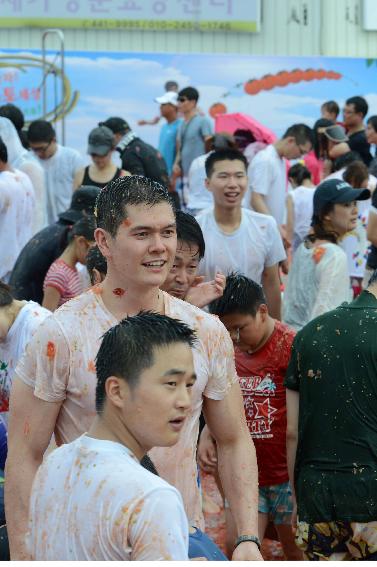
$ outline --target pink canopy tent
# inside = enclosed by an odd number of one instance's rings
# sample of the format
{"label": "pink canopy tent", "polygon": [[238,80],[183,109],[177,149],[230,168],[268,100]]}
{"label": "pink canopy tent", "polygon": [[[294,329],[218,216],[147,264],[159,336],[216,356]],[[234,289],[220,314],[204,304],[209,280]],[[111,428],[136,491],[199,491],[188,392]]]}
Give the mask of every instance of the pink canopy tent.
{"label": "pink canopy tent", "polygon": [[234,113],[230,114],[218,114],[215,119],[215,132],[228,132],[232,134],[238,129],[250,130],[255,137],[256,141],[268,144],[275,142],[277,137],[271,130],[264,126],[252,117],[242,113]]}

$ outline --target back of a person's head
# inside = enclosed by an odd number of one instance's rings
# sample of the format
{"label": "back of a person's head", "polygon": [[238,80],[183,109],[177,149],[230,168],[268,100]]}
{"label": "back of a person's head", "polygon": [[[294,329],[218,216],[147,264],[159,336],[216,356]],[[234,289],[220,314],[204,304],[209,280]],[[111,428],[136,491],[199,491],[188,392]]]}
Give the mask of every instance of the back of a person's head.
{"label": "back of a person's head", "polygon": [[94,281],[93,276],[94,270],[97,270],[100,274],[107,275],[107,263],[106,259],[103,255],[99,249],[97,245],[89,248],[87,255],[86,262],[86,267],[89,274],[90,279],[93,285]]}
{"label": "back of a person's head", "polygon": [[176,218],[177,240],[190,246],[198,246],[199,259],[203,259],[205,252],[205,243],[202,230],[196,219],[188,213],[178,210],[176,213]]}
{"label": "back of a person's head", "polygon": [[302,123],[298,123],[293,125],[288,128],[282,137],[284,139],[289,137],[293,137],[298,145],[303,145],[308,142],[313,143],[313,130],[307,125]]}
{"label": "back of a person's head", "polygon": [[73,225],[69,232],[68,239],[69,244],[75,237],[83,236],[88,242],[94,242],[94,234],[96,227],[97,229],[96,219],[94,215],[87,215],[89,216],[84,216]]}
{"label": "back of a person's head", "polygon": [[226,132],[219,132],[210,137],[205,143],[205,148],[207,153],[212,150],[233,149],[238,149],[236,142],[233,136]]}
{"label": "back of a person's head", "polygon": [[370,116],[367,121],[367,124],[371,125],[373,129],[377,132],[377,115],[372,115],[374,116]]}
{"label": "back of a person's head", "polygon": [[365,183],[369,177],[368,169],[366,165],[361,160],[357,160],[351,162],[347,167],[343,174],[343,179],[353,187],[356,188],[362,188]]}
{"label": "back of a person's head", "polygon": [[303,182],[303,181],[307,179],[310,180],[311,178],[311,174],[307,167],[300,163],[297,163],[290,167],[290,168],[288,172],[288,178],[293,180],[297,186],[300,186]]}
{"label": "back of a person's head", "polygon": [[11,305],[13,301],[13,297],[11,292],[11,288],[6,283],[1,280],[0,281],[0,308],[5,307]]}
{"label": "back of a person's head", "polygon": [[20,132],[24,126],[25,122],[23,113],[18,107],[10,103],[0,106],[0,116],[8,118],[13,124],[18,132]]}
{"label": "back of a person's head", "polygon": [[334,162],[333,167],[333,171],[335,172],[340,170],[346,167],[351,163],[355,161],[361,161],[361,157],[359,153],[354,151],[350,151],[338,157]]}
{"label": "back of a person's head", "polygon": [[266,299],[262,287],[257,283],[244,275],[237,273],[230,273],[226,279],[226,285],[222,296],[209,304],[209,312],[220,317],[236,313],[255,317],[261,304],[266,304]]}
{"label": "back of a person's head", "polygon": [[177,343],[183,343],[190,347],[194,346],[196,339],[194,331],[184,323],[176,319],[171,318],[165,315],[144,311],[135,316],[127,317],[104,334],[96,359],[97,382],[96,393],[96,409],[98,414],[103,411],[106,395],[105,382],[111,376],[115,376],[126,381],[130,388],[136,388],[142,372],[152,366],[154,362],[154,354],[156,349],[161,349]]}
{"label": "back of a person's head", "polygon": [[224,149],[213,151],[207,158],[205,163],[205,167],[207,178],[210,178],[214,170],[214,167],[217,162],[228,160],[231,161],[239,160],[244,164],[246,172],[248,165],[247,159],[242,152],[237,149],[233,149]]}
{"label": "back of a person's head", "polygon": [[184,88],[179,91],[179,97],[184,97],[190,100],[198,101],[199,97],[199,93],[197,89],[193,87],[189,86]]}
{"label": "back of a person's head", "polygon": [[105,126],[111,130],[114,134],[119,134],[123,135],[129,131],[130,127],[126,120],[120,117],[111,117],[106,120],[98,123],[98,127]]}
{"label": "back of a person's head", "polygon": [[334,114],[336,118],[337,117],[340,111],[340,110],[339,106],[337,102],[333,100],[329,100],[331,101],[327,101],[322,104],[321,109],[326,111],[331,114]]}
{"label": "back of a person's head", "polygon": [[0,161],[4,163],[7,163],[8,161],[8,152],[7,147],[2,138],[0,136]]}
{"label": "back of a person's head", "polygon": [[167,189],[160,184],[146,177],[134,175],[121,177],[107,184],[99,193],[96,203],[96,208],[97,226],[102,229],[108,232],[112,237],[116,236],[119,226],[127,217],[127,206],[134,205],[147,205],[150,207],[163,203],[169,204],[174,212],[173,205]]}
{"label": "back of a person's head", "polygon": [[34,120],[29,126],[27,133],[28,141],[33,143],[40,142],[51,142],[56,136],[55,131],[50,122],[43,120]]}
{"label": "back of a person's head", "polygon": [[166,92],[171,92],[169,91],[177,92],[179,87],[177,82],[172,80],[170,80],[166,82],[164,86]]}
{"label": "back of a person's head", "polygon": [[364,118],[367,115],[368,111],[368,104],[365,98],[364,98],[360,96],[355,96],[346,100],[346,105],[354,105],[354,109],[356,113],[361,113]]}

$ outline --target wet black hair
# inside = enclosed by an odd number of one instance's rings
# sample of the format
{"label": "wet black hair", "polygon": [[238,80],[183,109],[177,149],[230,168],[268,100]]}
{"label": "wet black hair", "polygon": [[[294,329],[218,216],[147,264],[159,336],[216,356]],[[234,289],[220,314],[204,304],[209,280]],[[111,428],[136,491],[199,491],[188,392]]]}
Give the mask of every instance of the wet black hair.
{"label": "wet black hair", "polygon": [[267,303],[262,286],[244,275],[233,272],[228,275],[226,279],[226,284],[223,295],[209,304],[209,312],[220,317],[236,313],[241,314],[247,314],[255,317],[260,306]]}
{"label": "wet black hair", "polygon": [[97,245],[91,247],[88,251],[86,261],[86,266],[92,285],[94,284],[94,276],[93,272],[95,268],[97,271],[106,276],[107,272],[107,263],[106,259],[102,254]]}
{"label": "wet black hair", "polygon": [[96,413],[102,413],[106,396],[105,385],[107,379],[111,376],[115,376],[126,381],[132,389],[137,385],[142,371],[152,366],[154,362],[154,353],[155,349],[166,347],[175,343],[184,343],[193,348],[196,341],[195,332],[183,322],[166,316],[148,311],[144,311],[134,316],[126,318],[106,332],[103,337],[96,359],[97,382],[96,391]]}
{"label": "wet black hair", "polygon": [[214,170],[214,166],[216,162],[227,160],[233,161],[238,160],[242,162],[245,167],[245,171],[247,171],[248,163],[246,158],[243,153],[236,149],[223,149],[214,151],[208,156],[205,162],[205,167],[207,178],[210,178]]}
{"label": "wet black hair", "polygon": [[130,176],[121,177],[107,184],[100,192],[97,198],[96,205],[96,210],[97,226],[105,230],[114,238],[120,225],[127,217],[127,206],[132,205],[147,205],[151,207],[155,206],[161,203],[166,203],[170,205],[175,214],[175,210],[167,189],[160,184],[146,177],[134,175]]}
{"label": "wet black hair", "polygon": [[176,214],[177,240],[186,243],[190,245],[198,246],[199,255],[199,259],[203,259],[205,252],[205,243],[202,230],[199,224],[195,218],[189,214],[179,210]]}
{"label": "wet black hair", "polygon": [[92,215],[83,217],[79,220],[68,229],[69,230],[67,240],[69,245],[73,241],[75,237],[83,236],[87,240],[91,242],[94,241],[94,232],[97,227],[95,217]]}

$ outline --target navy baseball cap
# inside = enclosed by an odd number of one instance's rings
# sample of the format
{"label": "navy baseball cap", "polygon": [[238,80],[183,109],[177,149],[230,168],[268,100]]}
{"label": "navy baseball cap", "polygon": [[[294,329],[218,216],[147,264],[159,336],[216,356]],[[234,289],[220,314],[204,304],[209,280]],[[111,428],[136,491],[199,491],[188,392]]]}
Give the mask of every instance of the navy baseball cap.
{"label": "navy baseball cap", "polygon": [[340,179],[329,179],[321,183],[315,190],[313,198],[313,215],[318,216],[326,205],[332,203],[344,203],[361,200],[366,200],[372,195],[368,189],[355,189],[345,181]]}

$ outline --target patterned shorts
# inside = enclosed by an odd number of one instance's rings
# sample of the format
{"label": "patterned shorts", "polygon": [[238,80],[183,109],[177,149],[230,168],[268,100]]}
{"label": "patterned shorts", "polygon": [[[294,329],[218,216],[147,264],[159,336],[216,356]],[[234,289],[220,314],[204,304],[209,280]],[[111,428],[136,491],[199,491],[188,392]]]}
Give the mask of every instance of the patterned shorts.
{"label": "patterned shorts", "polygon": [[296,544],[303,552],[307,560],[331,560],[336,561],[359,560],[377,560],[377,521],[365,523],[335,521],[333,522],[309,524],[305,522],[298,522],[296,534]]}
{"label": "patterned shorts", "polygon": [[292,511],[293,508],[292,495],[289,483],[288,482],[282,484],[259,487],[259,495],[258,512],[268,514],[270,519],[276,524],[290,524]]}

